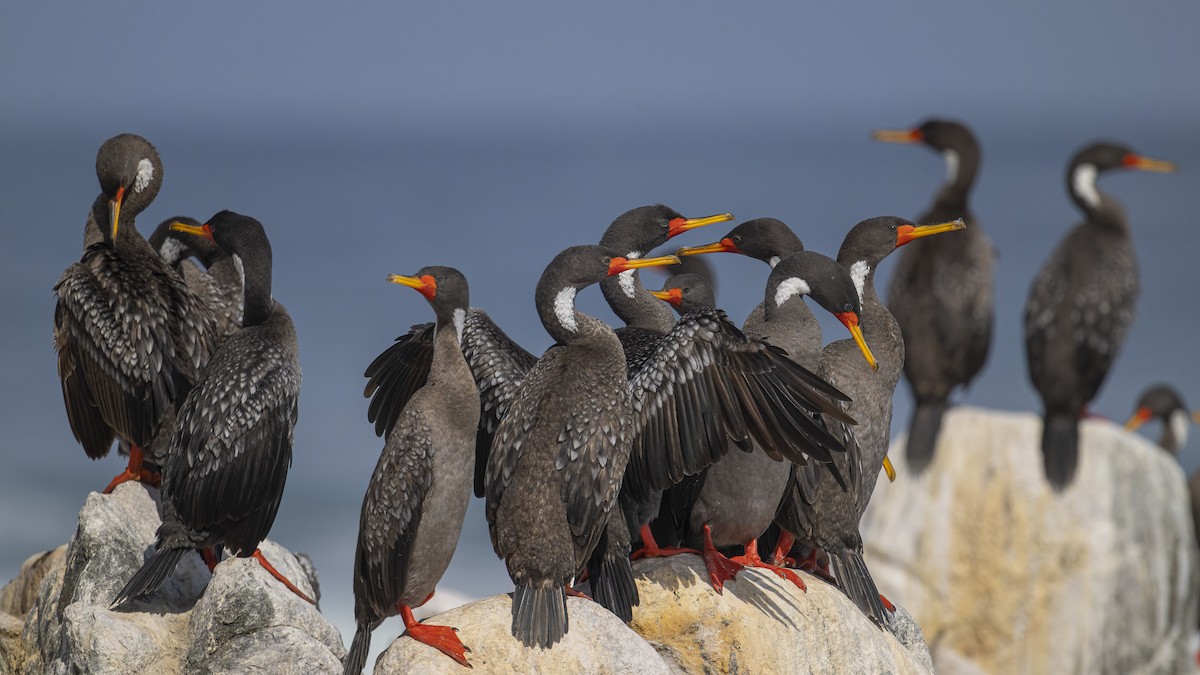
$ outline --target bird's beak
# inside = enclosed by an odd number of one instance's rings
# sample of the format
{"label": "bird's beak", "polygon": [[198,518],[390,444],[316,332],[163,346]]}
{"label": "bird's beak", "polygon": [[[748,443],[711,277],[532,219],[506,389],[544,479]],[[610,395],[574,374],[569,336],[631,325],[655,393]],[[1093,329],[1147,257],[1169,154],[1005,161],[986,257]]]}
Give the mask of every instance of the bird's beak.
{"label": "bird's beak", "polygon": [[213,242],[212,228],[208,223],[198,226],[192,225],[174,220],[169,226],[171,230],[182,232],[203,237]]}
{"label": "bird's beak", "polygon": [[711,224],[733,220],[734,216],[729,213],[723,213],[702,218],[690,219],[679,217],[669,221],[668,238],[676,236],[686,231]]}
{"label": "bird's beak", "polygon": [[628,259],[623,257],[616,257],[612,258],[609,268],[608,277],[628,270],[648,267],[672,265],[680,263],[680,259],[673,255],[657,257]]}
{"label": "bird's beak", "polygon": [[430,275],[426,275],[419,277],[390,274],[387,278],[390,282],[406,286],[415,289],[423,295],[429,300],[433,300],[436,296],[437,285],[434,277]]}
{"label": "bird's beak", "polygon": [[930,225],[918,226],[904,225],[899,227],[897,231],[897,236],[896,247],[902,246],[915,239],[936,234],[957,230],[965,229],[966,225],[962,218],[953,221]]}
{"label": "bird's beak", "polygon": [[115,198],[110,201],[110,223],[112,240],[115,241],[117,237],[120,211],[125,191],[125,186],[118,186]]}
{"label": "bird's beak", "polygon": [[877,141],[892,143],[900,143],[909,144],[923,141],[923,135],[920,129],[911,129],[909,130],[877,130],[872,133],[872,138]]}
{"label": "bird's beak", "polygon": [[1132,431],[1137,429],[1150,420],[1152,413],[1150,409],[1146,407],[1141,407],[1133,414],[1125,424],[1125,429]]}
{"label": "bird's beak", "polygon": [[889,458],[886,454],[883,460],[883,468],[890,483],[896,481],[896,472]]}
{"label": "bird's beak", "polygon": [[835,314],[836,318],[844,324],[849,330],[863,355],[873,372],[878,371],[878,364],[865,340],[861,329],[859,325],[859,320],[858,315],[854,312],[845,312],[843,313]]}
{"label": "bird's beak", "polygon": [[1200,411],[1194,411],[1192,414],[1193,423],[1200,424]]}
{"label": "bird's beak", "polygon": [[670,288],[659,291],[650,291],[653,296],[670,304],[676,307],[680,306],[682,302],[682,292],[680,288]]}
{"label": "bird's beak", "polygon": [[1163,172],[1168,173],[1175,172],[1177,168],[1175,163],[1169,161],[1150,158],[1132,153],[1128,153],[1123,159],[1123,165],[1127,168],[1144,171],[1155,172]]}
{"label": "bird's beak", "polygon": [[700,246],[686,247],[682,247],[676,251],[676,255],[681,256],[686,256],[718,252],[741,253],[738,249],[731,238],[726,237],[718,242]]}

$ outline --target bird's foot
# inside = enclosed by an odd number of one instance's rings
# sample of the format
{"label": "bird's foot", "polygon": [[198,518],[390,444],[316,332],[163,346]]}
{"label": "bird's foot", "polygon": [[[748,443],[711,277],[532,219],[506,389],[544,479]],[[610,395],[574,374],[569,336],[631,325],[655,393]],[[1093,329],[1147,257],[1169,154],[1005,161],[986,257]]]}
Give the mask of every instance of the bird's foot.
{"label": "bird's foot", "polygon": [[895,605],[888,600],[883,594],[879,594],[879,598],[882,604],[887,611],[893,613],[896,611]]}
{"label": "bird's foot", "polygon": [[564,584],[564,590],[565,594],[569,597],[577,597],[589,600],[592,600],[592,598],[586,594],[573,588],[573,587],[568,584]]}
{"label": "bird's foot", "polygon": [[743,570],[744,566],[726,557],[716,550],[712,540],[710,527],[705,523],[704,528],[705,543],[702,556],[709,574],[711,583],[715,591],[723,595],[723,587],[725,582],[734,580],[737,573]]}
{"label": "bird's foot", "polygon": [[252,555],[266,571],[282,583],[290,590],[299,597],[309,603],[315,605],[316,602],[291,582],[268,562],[259,549],[256,549]]}
{"label": "bird's foot", "polygon": [[199,550],[199,551],[210,573],[216,572],[214,571],[219,562],[219,560],[213,547],[205,547]]}
{"label": "bird's foot", "polygon": [[820,578],[829,583],[836,584],[836,581],[831,572],[828,563],[820,564],[816,561],[819,549],[812,547],[806,557],[798,563],[798,568]]}
{"label": "bird's foot", "polygon": [[419,622],[414,618],[410,607],[400,604],[400,613],[406,628],[405,634],[417,641],[430,646],[448,656],[461,665],[470,668],[474,667],[466,659],[466,653],[472,651],[463,644],[457,635],[458,629],[445,626],[428,625]]}
{"label": "bird's foot", "polygon": [[634,561],[645,558],[662,557],[667,557],[687,553],[699,555],[701,552],[691,548],[675,547],[659,547],[648,525],[642,525],[640,532],[643,544],[642,548],[632,554],[629,558]]}
{"label": "bird's foot", "polygon": [[783,567],[765,562],[760,557],[757,551],[757,540],[751,540],[745,547],[745,555],[733,558],[732,561],[747,567],[755,567],[765,569],[775,573],[782,578],[793,583],[801,590],[806,592],[807,588],[804,582],[797,574]]}
{"label": "bird's foot", "polygon": [[131,444],[129,460],[125,470],[112,479],[103,491],[103,494],[110,494],[120,484],[131,481],[138,481],[158,488],[161,482],[161,474],[144,468],[144,454],[138,446]]}
{"label": "bird's foot", "polygon": [[794,536],[781,528],[779,537],[775,548],[772,553],[770,561],[773,565],[792,567],[796,566],[796,561],[788,555],[795,542]]}

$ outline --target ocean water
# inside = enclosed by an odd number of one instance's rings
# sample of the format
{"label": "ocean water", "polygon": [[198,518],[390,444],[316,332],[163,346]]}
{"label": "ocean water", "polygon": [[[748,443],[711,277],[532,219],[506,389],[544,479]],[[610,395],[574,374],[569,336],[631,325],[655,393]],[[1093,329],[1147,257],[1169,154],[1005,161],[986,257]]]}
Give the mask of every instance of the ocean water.
{"label": "ocean water", "polygon": [[[323,137],[272,131],[234,137],[164,127],[154,136],[165,165],[164,189],[138,223],[143,235],[168,216],[187,215],[202,219],[226,207],[260,218],[274,243],[274,295],[290,309],[298,327],[304,378],[294,462],[272,538],[313,557],[321,575],[322,608],[349,641],[353,633],[352,564],[361,498],[382,444],[366,421],[363,368],[411,324],[430,320],[431,313],[420,295],[385,282],[387,273],[412,273],[428,263],[459,266],[472,282],[472,304],[486,309],[511,336],[537,354],[550,344],[531,305],[534,284],[549,258],[568,245],[595,242],[613,217],[633,206],[662,201],[691,216],[730,211],[740,220],[771,215],[791,224],[809,248],[833,255],[848,228],[865,217],[887,214],[914,216],[923,211],[945,171],[939,158],[928,150],[873,144],[866,139],[871,124],[897,124],[897,120],[856,117],[817,125],[672,129],[591,135],[529,129],[477,138],[347,129]],[[54,132],[0,139],[4,244],[0,246],[0,308],[3,312],[0,467],[0,581],[14,576],[25,557],[67,541],[87,492],[100,488],[123,467],[116,455],[88,462],[70,432],[62,405],[51,337],[54,283],[63,268],[78,258],[84,217],[97,189],[93,167],[95,150],[108,133]],[[1143,153],[1179,161],[1181,173],[1106,175],[1099,184],[1127,207],[1139,253],[1143,289],[1136,325],[1093,410],[1123,421],[1141,387],[1153,381],[1169,380],[1200,405],[1200,367],[1195,358],[1196,308],[1200,139],[1185,130],[1138,124],[1111,132]],[[975,212],[999,251],[996,336],[989,364],[962,401],[1015,411],[1040,407],[1025,375],[1020,314],[1030,281],[1051,248],[1078,219],[1063,190],[1066,158],[1089,138],[1066,126],[1036,134],[997,124],[979,128],[986,156],[974,200]],[[474,501],[442,590],[445,596],[473,598],[511,590],[511,583],[491,548],[479,499]],[[717,256],[719,303],[739,322],[761,295],[768,268],[738,256]],[[724,223],[682,236],[671,245],[701,244],[717,239],[728,229]],[[611,320],[597,289],[580,293],[580,307]],[[911,405],[903,382],[895,401],[896,431],[906,423]],[[375,633],[376,654],[402,627],[393,619]],[[827,340],[844,337],[838,323],[825,321]],[[1182,456],[1188,468],[1200,463],[1194,443]],[[884,290],[890,266],[884,262],[877,283]]]}

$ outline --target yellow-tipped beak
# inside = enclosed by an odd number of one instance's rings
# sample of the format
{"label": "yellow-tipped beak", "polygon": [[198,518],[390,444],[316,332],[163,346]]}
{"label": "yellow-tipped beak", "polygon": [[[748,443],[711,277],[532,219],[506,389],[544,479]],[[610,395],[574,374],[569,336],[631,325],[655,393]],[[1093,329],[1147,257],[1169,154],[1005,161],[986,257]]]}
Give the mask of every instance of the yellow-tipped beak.
{"label": "yellow-tipped beak", "polygon": [[169,226],[171,230],[177,231],[212,239],[211,230],[205,225],[193,225],[177,221],[173,221]]}
{"label": "yellow-tipped beak", "polygon": [[684,218],[677,218],[670,221],[669,225],[668,238],[673,237],[686,231],[716,223],[733,220],[734,216],[729,213],[723,213],[701,218],[688,219]]}
{"label": "yellow-tipped beak", "polygon": [[425,283],[422,279],[418,277],[393,274],[389,274],[387,278],[389,282],[406,286],[413,288],[420,289],[424,287]]}
{"label": "yellow-tipped beak", "polygon": [[651,295],[661,300],[669,302],[673,299],[670,290],[660,290],[658,291],[650,291]]}
{"label": "yellow-tipped beak", "polygon": [[676,255],[669,255],[657,257],[628,259],[622,266],[622,271],[632,269],[679,264],[681,261]]}
{"label": "yellow-tipped beak", "polygon": [[889,458],[886,454],[883,460],[883,468],[890,483],[896,481],[896,472]]}
{"label": "yellow-tipped beak", "polygon": [[110,223],[112,240],[115,241],[118,233],[119,216],[122,202],[124,196],[125,188],[122,186],[117,189],[116,197],[110,201]]}
{"label": "yellow-tipped beak", "polygon": [[711,253],[724,252],[735,252],[736,248],[731,248],[726,244],[724,240],[701,246],[683,247],[676,251],[676,256],[686,256]]}
{"label": "yellow-tipped beak", "polygon": [[878,364],[869,347],[865,341],[861,328],[856,324],[848,327],[856,343],[873,372],[878,371]]}
{"label": "yellow-tipped beak", "polygon": [[899,227],[897,235],[897,246],[901,246],[915,239],[946,232],[965,229],[966,225],[962,218],[952,221],[935,224],[919,226],[910,226],[906,225]]}
{"label": "yellow-tipped beak", "polygon": [[1175,163],[1169,161],[1156,159],[1138,155],[1131,155],[1125,157],[1124,165],[1129,168],[1142,171],[1170,173],[1176,171],[1177,167]]}
{"label": "yellow-tipped beak", "polygon": [[1127,421],[1124,426],[1128,430],[1133,431],[1139,428],[1147,422],[1152,416],[1150,409],[1142,407],[1138,409]]}
{"label": "yellow-tipped beak", "polygon": [[877,141],[892,143],[903,143],[908,144],[920,142],[923,136],[919,129],[913,129],[911,130],[877,130],[872,133],[872,138]]}

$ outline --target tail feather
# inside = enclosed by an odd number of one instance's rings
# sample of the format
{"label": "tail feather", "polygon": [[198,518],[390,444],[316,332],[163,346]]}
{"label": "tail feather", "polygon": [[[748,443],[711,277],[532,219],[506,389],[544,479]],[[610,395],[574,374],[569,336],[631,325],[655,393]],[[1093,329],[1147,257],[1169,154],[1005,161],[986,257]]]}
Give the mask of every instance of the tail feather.
{"label": "tail feather", "polygon": [[637,586],[634,580],[631,564],[627,552],[623,556],[614,551],[606,551],[602,553],[598,551],[589,562],[588,573],[591,580],[592,594],[595,601],[613,613],[625,623],[632,622],[632,608],[640,603]]}
{"label": "tail feather", "polygon": [[548,648],[560,641],[569,629],[565,594],[562,585],[548,585],[541,587],[516,585],[512,608],[512,634],[528,647]]}
{"label": "tail feather", "polygon": [[371,640],[372,626],[368,624],[357,623],[356,632],[344,662],[343,675],[361,675],[365,667],[368,655]]}
{"label": "tail feather", "polygon": [[1054,489],[1061,492],[1069,485],[1074,476],[1078,462],[1078,444],[1079,438],[1078,417],[1068,414],[1052,414],[1048,413],[1044,422],[1042,441],[1042,450],[1045,474],[1047,479]]}
{"label": "tail feather", "polygon": [[834,574],[843,592],[875,623],[881,627],[888,625],[889,615],[881,600],[880,595],[861,552],[855,551],[846,551],[835,554],[830,551],[830,559]]}
{"label": "tail feather", "polygon": [[917,403],[914,409],[910,426],[906,447],[907,466],[913,473],[918,474],[924,471],[932,461],[946,406],[944,402]]}
{"label": "tail feather", "polygon": [[115,607],[132,598],[136,598],[156,591],[173,571],[184,554],[192,550],[187,548],[172,548],[164,549],[160,548],[134,575],[118,593],[109,607]]}

